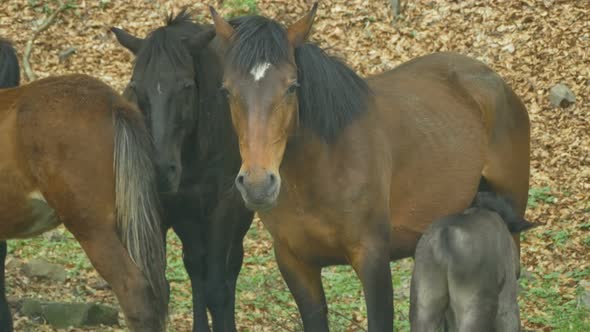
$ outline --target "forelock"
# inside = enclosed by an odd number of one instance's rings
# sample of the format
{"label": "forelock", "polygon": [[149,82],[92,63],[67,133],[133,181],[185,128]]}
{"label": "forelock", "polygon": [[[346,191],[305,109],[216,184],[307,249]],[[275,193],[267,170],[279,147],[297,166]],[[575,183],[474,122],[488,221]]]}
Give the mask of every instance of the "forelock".
{"label": "forelock", "polygon": [[289,46],[286,29],[281,25],[275,21],[261,16],[246,16],[239,17],[230,21],[235,30],[231,40],[226,59],[231,70],[237,71],[243,75],[251,74],[255,72],[261,73],[263,68],[266,70],[271,65],[278,65],[289,61]]}

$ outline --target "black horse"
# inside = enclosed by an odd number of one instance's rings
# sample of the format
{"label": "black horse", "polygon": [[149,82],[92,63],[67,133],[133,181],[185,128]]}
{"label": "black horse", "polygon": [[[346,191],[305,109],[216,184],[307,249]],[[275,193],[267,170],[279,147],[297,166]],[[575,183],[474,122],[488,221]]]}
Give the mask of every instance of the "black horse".
{"label": "black horse", "polygon": [[[16,52],[11,43],[7,40],[0,37],[0,89],[3,89],[17,87],[20,83],[20,68]],[[11,332],[13,329],[10,310],[6,298],[5,291],[5,272],[4,267],[7,251],[7,245],[6,241],[1,241],[0,244],[0,325],[0,331],[4,331]]]}
{"label": "black horse", "polygon": [[222,73],[213,46],[209,44],[215,35],[213,27],[192,22],[190,14],[183,10],[175,17],[169,16],[166,25],[153,31],[143,40],[117,28],[111,29],[121,44],[136,56],[133,74],[124,94],[129,99],[136,102],[145,115],[156,146],[161,196],[166,225],[173,229],[182,241],[185,267],[190,277],[193,290],[193,331],[209,331],[207,308],[211,313],[214,331],[236,331],[234,314],[236,281],[242,264],[243,254],[243,239],[252,222],[253,213],[246,208],[234,185],[234,180],[241,163],[237,138],[231,126],[230,114],[225,96],[220,91]]}

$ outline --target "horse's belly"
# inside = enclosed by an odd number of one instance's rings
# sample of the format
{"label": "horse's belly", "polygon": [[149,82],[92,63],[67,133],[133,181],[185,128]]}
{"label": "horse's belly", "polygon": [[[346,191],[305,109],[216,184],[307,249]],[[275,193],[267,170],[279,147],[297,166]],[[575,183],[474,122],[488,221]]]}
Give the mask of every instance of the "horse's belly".
{"label": "horse's belly", "polygon": [[0,239],[23,238],[34,236],[53,228],[60,224],[54,209],[48,205],[43,195],[20,169],[15,157],[5,154],[0,162]]}
{"label": "horse's belly", "polygon": [[28,238],[42,233],[58,226],[60,222],[54,209],[48,205],[42,194],[37,190],[24,195],[20,195],[16,192],[11,193],[4,191],[0,199],[0,239],[4,240],[15,238]]}

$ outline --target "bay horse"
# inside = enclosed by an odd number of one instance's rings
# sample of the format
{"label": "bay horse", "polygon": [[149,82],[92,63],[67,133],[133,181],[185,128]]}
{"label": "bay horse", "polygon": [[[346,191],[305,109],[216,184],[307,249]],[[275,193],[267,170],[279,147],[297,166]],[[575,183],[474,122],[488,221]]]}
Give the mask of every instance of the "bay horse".
{"label": "bay horse", "polygon": [[237,138],[233,131],[227,102],[220,90],[222,70],[218,57],[209,43],[215,34],[213,26],[196,24],[191,20],[190,13],[183,10],[178,15],[169,17],[166,25],[155,29],[145,38],[138,38],[116,27],[111,29],[121,44],[135,55],[133,73],[124,95],[139,106],[144,113],[156,147],[160,196],[163,204],[164,222],[167,228],[172,228],[182,241],[184,264],[190,278],[193,292],[193,331],[209,331],[207,308],[211,314],[213,331],[236,331],[236,326],[234,313],[236,284],[243,260],[243,239],[252,222],[253,212],[247,209],[234,185],[234,178],[240,167],[240,157]]}
{"label": "bay horse", "polygon": [[514,200],[516,214],[523,216],[526,204],[529,176],[529,119],[524,105],[506,83],[486,65],[468,57],[452,53],[438,53],[417,58],[384,73],[363,79],[342,62],[307,40],[317,8],[317,2],[310,12],[287,28],[273,20],[260,16],[243,17],[227,22],[211,8],[217,36],[223,44],[219,51],[224,63],[223,89],[229,100],[232,120],[239,142],[242,165],[236,177],[236,184],[247,206],[257,211],[261,220],[272,236],[275,255],[280,270],[299,308],[305,331],[328,331],[327,306],[321,280],[321,267],[338,264],[351,264],[360,279],[366,300],[369,331],[391,331],[393,327],[393,298],[389,261],[413,255],[419,237],[436,218],[464,210],[474,197],[480,182],[488,184],[492,190]]}
{"label": "bay horse", "polygon": [[[1,37],[0,38],[0,89],[14,88],[20,85],[20,67],[15,49],[10,41]],[[0,241],[0,331],[13,332],[13,327],[10,310],[6,297],[5,278],[5,263],[7,252],[7,245],[6,241]]]}
{"label": "bay horse", "polygon": [[16,88],[0,90],[0,150],[3,154],[0,165],[0,240],[32,237],[63,224],[75,237],[99,273],[111,286],[122,308],[130,331],[165,332],[168,296],[165,275],[165,250],[159,216],[155,174],[152,158],[153,148],[140,111],[104,83],[88,76],[75,74],[42,79]]}
{"label": "bay horse", "polygon": [[478,192],[470,207],[461,213],[443,217],[432,223],[420,238],[416,247],[415,260],[411,281],[410,308],[411,332],[425,332],[436,331],[444,327],[452,331],[494,331],[513,332],[520,331],[520,318],[517,298],[518,284],[517,279],[520,267],[517,248],[510,235],[528,230],[536,225],[516,215],[509,199],[491,192]]}

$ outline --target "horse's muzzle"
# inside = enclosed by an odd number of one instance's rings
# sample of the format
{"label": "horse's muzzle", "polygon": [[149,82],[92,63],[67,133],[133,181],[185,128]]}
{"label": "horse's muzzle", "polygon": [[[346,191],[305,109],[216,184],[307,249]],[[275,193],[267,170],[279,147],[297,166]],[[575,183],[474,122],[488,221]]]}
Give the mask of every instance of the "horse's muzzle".
{"label": "horse's muzzle", "polygon": [[257,171],[241,171],[237,176],[235,182],[236,186],[241,194],[247,208],[256,211],[261,211],[268,210],[275,206],[280,190],[280,176],[272,172],[265,170],[259,170]]}

